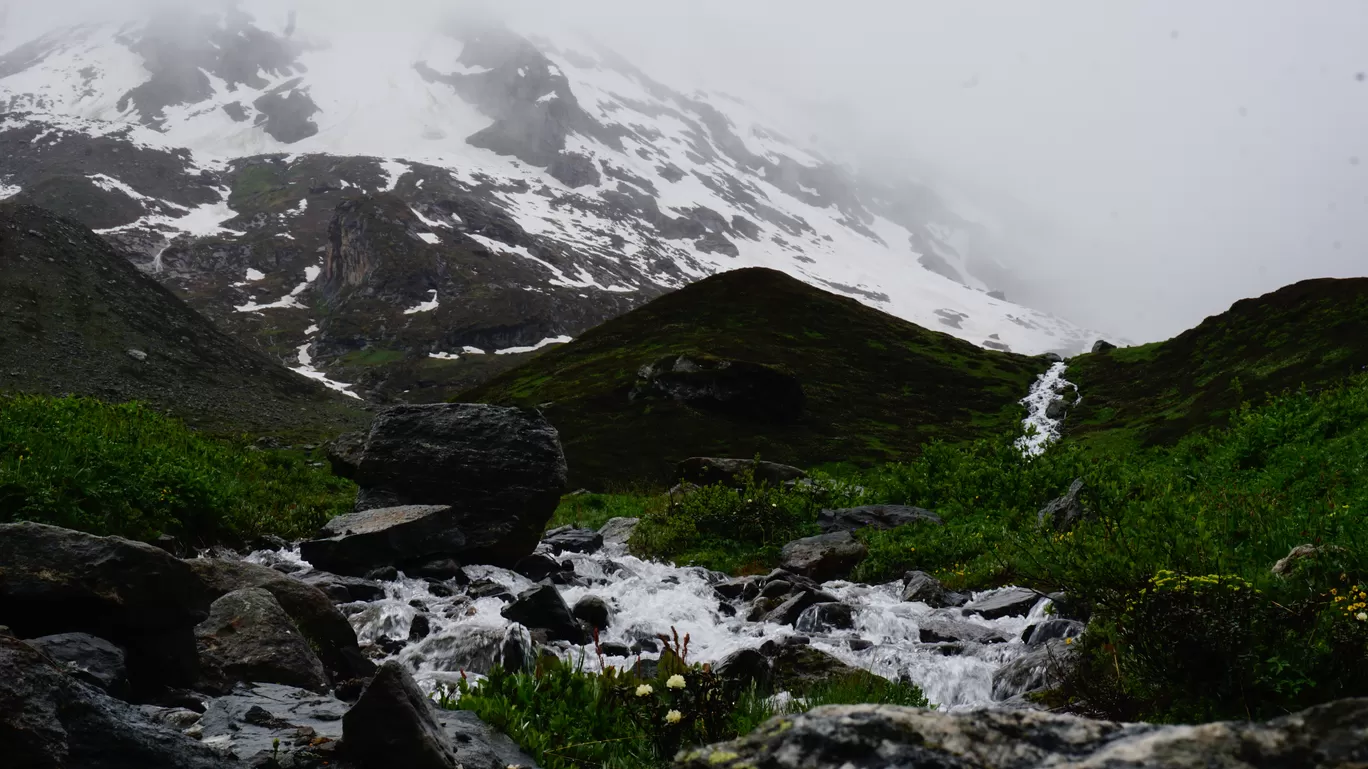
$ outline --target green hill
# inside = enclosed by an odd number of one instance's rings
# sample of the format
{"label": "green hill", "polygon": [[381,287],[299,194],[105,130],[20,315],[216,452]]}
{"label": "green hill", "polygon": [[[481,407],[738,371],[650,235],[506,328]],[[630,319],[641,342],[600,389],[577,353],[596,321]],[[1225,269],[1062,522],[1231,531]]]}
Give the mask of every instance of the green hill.
{"label": "green hill", "polygon": [[1257,404],[1280,392],[1303,387],[1318,389],[1368,367],[1368,278],[1306,280],[1256,298],[1237,301],[1227,312],[1205,319],[1200,325],[1168,341],[1080,356],[1070,360],[1067,377],[1078,385],[1083,401],[1070,413],[1065,426],[1067,437],[1094,446],[1120,449],[1173,443],[1187,434],[1227,423],[1231,411],[1245,401]]}
{"label": "green hill", "polygon": [[[574,485],[596,488],[634,483],[663,484],[674,461],[696,455],[752,456],[803,466],[842,462],[865,464],[908,458],[928,440],[960,441],[1013,429],[1023,413],[1017,402],[1049,363],[1037,358],[986,350],[946,334],[931,331],[768,269],[746,269],[719,274],[660,298],[459,396],[460,400],[540,407],[561,433]],[[705,397],[682,401],[664,393],[683,389]],[[707,399],[707,392],[734,393],[730,403]],[[657,376],[642,377],[642,368],[655,365]]]}

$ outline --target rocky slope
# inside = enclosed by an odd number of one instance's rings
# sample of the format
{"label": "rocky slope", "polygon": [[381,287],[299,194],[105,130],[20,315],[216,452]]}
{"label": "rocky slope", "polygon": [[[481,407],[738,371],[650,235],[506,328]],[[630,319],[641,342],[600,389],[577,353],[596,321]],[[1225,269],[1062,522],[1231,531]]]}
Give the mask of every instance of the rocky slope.
{"label": "rocky slope", "polygon": [[254,432],[325,435],[362,424],[369,417],[353,401],[289,371],[270,358],[242,345],[187,306],[164,287],[145,276],[88,229],[41,209],[12,202],[0,203],[0,373],[4,391],[88,395],[111,401],[142,400],[182,417],[191,425],[226,433]]}
{"label": "rocky slope", "polygon": [[97,229],[121,251],[229,331],[296,367],[323,372],[371,398],[435,399],[503,370],[522,350],[574,336],[651,298],[722,270],[764,265],[982,346],[1028,353],[1077,351],[1096,336],[1056,318],[1009,303],[971,273],[973,243],[983,228],[916,183],[873,184],[766,128],[753,108],[719,94],[685,93],[663,85],[604,48],[561,31],[546,39],[467,20],[388,38],[345,21],[304,15],[288,22],[275,4],[244,0],[221,12],[180,11],[123,25],[57,30],[0,56],[0,194],[51,208]]}
{"label": "rocky slope", "polygon": [[746,268],[711,277],[651,302],[458,397],[463,400],[537,406],[562,433],[574,485],[601,488],[614,483],[665,482],[674,463],[692,456],[752,456],[807,467],[833,461],[872,463],[906,457],[929,439],[961,440],[1015,429],[1022,415],[1018,403],[1051,364],[1044,358],[983,349],[941,332],[931,331],[772,270]]}

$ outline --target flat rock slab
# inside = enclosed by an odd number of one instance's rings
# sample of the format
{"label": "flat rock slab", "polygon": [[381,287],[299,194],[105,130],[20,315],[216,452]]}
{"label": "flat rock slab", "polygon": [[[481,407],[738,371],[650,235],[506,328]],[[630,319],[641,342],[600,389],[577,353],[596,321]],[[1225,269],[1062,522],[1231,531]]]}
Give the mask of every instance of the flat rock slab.
{"label": "flat rock slab", "polygon": [[1025,588],[1013,587],[999,590],[965,605],[962,610],[967,614],[982,616],[989,620],[1009,616],[1026,616],[1039,600],[1043,600],[1043,596],[1036,592]]}
{"label": "flat rock slab", "polygon": [[407,505],[354,512],[334,518],[320,530],[318,538],[301,544],[301,556],[316,568],[350,577],[361,577],[375,569],[459,552],[465,546],[466,538],[451,507],[443,505]]}

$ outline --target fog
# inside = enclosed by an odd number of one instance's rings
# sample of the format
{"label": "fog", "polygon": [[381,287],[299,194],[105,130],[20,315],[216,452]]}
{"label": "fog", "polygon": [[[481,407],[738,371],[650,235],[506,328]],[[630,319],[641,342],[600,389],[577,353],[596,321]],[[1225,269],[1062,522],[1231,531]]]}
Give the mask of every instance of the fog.
{"label": "fog", "polygon": [[[724,90],[769,110],[779,131],[813,141],[830,157],[850,165],[923,179],[950,198],[970,201],[1000,232],[998,254],[1022,280],[1004,287],[1011,298],[1138,342],[1168,337],[1241,299],[1310,277],[1368,274],[1368,48],[1368,4],[1352,0],[1291,3],[1272,0],[1075,0],[982,2],[739,0],[506,2],[488,5],[517,24],[581,26],[658,79],[676,87]],[[302,26],[312,13],[363,26],[421,26],[456,4],[434,0],[300,0]],[[7,46],[60,18],[74,20],[113,11],[111,2],[0,0]]]}

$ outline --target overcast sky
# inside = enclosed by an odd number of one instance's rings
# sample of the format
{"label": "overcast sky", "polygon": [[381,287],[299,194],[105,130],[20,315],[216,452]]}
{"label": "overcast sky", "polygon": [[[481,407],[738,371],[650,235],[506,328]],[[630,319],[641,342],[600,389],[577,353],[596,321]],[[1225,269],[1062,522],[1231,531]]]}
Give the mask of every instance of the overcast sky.
{"label": "overcast sky", "polygon": [[[833,157],[887,168],[896,160],[979,202],[1004,227],[1017,255],[1016,271],[1031,275],[1039,288],[1028,299],[1078,322],[1142,341],[1170,336],[1246,297],[1307,277],[1368,275],[1368,78],[1368,3],[1361,0],[1105,0],[983,0],[971,3],[912,0],[673,0],[504,0],[496,5],[513,19],[584,25],[654,76],[672,85],[726,90],[774,110],[781,133],[818,139]],[[453,4],[436,0],[329,0],[325,7],[363,21],[416,19]],[[10,33],[43,14],[74,14],[84,0],[0,0],[11,7]]]}

